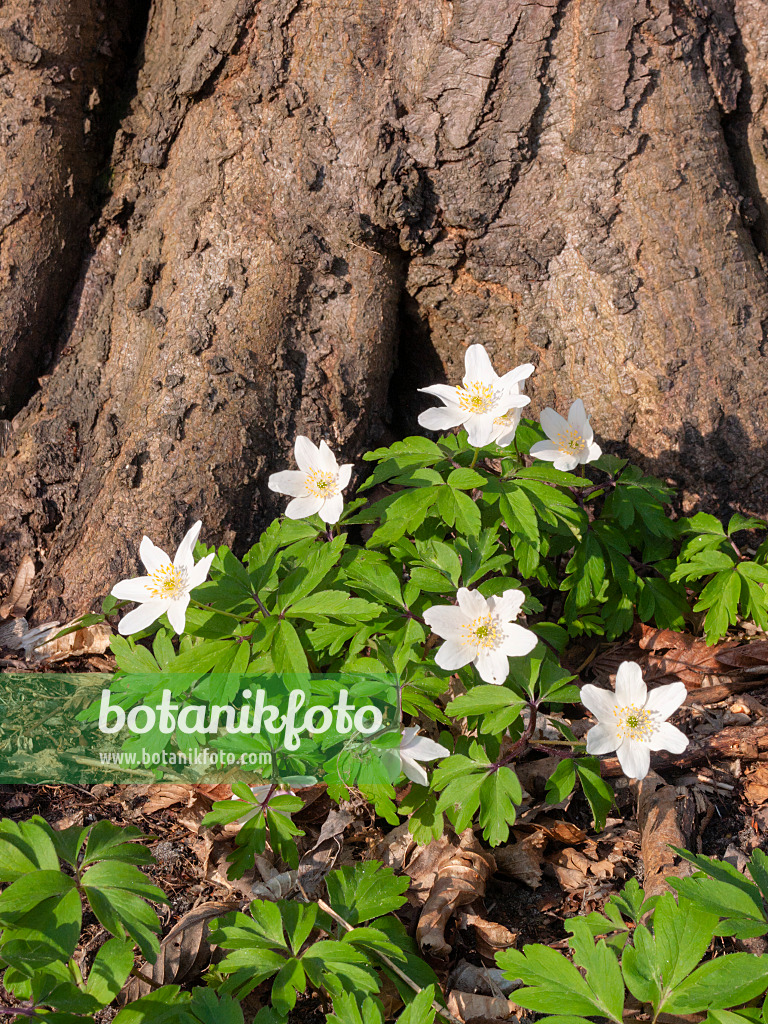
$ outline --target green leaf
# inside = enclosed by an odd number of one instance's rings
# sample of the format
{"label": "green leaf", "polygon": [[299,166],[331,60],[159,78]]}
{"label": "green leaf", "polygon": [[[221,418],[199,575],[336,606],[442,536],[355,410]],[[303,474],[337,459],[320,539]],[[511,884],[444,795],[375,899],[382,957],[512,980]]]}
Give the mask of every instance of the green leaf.
{"label": "green leaf", "polygon": [[478,488],[483,488],[487,482],[487,477],[469,468],[462,467],[454,469],[449,475],[446,481],[449,487],[461,490],[468,490]]}
{"label": "green leaf", "polygon": [[676,987],[700,961],[707,949],[714,933],[718,919],[682,896],[677,904],[670,893],[663,893],[657,902],[653,920],[659,970],[667,991]]}
{"label": "green leaf", "polygon": [[510,485],[501,494],[499,504],[500,510],[509,529],[514,533],[518,533],[538,547],[540,540],[538,520],[534,507],[523,488]]}
{"label": "green leaf", "polygon": [[727,533],[729,537],[740,531],[749,530],[766,530],[766,521],[755,517],[746,517],[739,513],[735,513],[730,520],[727,529]]}
{"label": "green leaf", "polygon": [[153,838],[134,826],[118,826],[105,819],[95,823],[88,834],[88,839],[82,861],[82,867],[104,860],[118,860],[126,863],[139,864],[150,864],[155,862],[153,854],[139,842]]}
{"label": "green leaf", "polygon": [[134,865],[119,862],[101,861],[85,871],[81,883],[92,910],[102,925],[112,934],[122,939],[126,931],[139,946],[146,959],[153,963],[160,947],[155,933],[160,933],[161,927],[157,915],[144,899],[165,903],[169,902],[162,891],[150,882]]}
{"label": "green leaf", "polygon": [[117,1013],[112,1024],[174,1024],[194,1024],[194,1019],[185,1011],[190,999],[189,993],[182,993],[177,985],[162,987],[132,1002]]}
{"label": "green leaf", "polygon": [[212,989],[198,985],[193,988],[189,1009],[200,1024],[243,1024],[244,1016],[240,1003],[228,996],[217,997]]}
{"label": "green leaf", "polygon": [[590,805],[594,818],[595,830],[600,831],[604,828],[607,814],[614,802],[614,795],[610,785],[601,778],[599,772],[599,762],[597,758],[589,757],[578,759],[574,764],[585,795]]}
{"label": "green leaf", "polygon": [[0,895],[0,921],[12,921],[14,916],[27,911],[45,900],[62,897],[75,888],[75,880],[57,870],[39,870],[22,876],[8,886]]}
{"label": "green leaf", "polygon": [[453,495],[455,504],[456,528],[461,531],[464,535],[475,536],[479,534],[481,526],[481,518],[480,509],[470,496],[461,491],[454,491]]}
{"label": "green leaf", "polygon": [[509,981],[521,979],[526,987],[516,989],[514,996],[515,1002],[522,1007],[540,1013],[588,1016],[604,1015],[604,1010],[597,1002],[590,988],[575,966],[561,953],[542,945],[526,945],[522,951],[507,949],[496,954],[496,961]]}
{"label": "green leaf", "polygon": [[559,803],[567,798],[574,788],[576,779],[576,771],[573,759],[567,758],[560,763],[546,782],[546,802],[550,804]]}
{"label": "green leaf", "polygon": [[397,877],[392,870],[374,861],[367,861],[330,872],[326,878],[330,906],[345,920],[354,926],[400,908],[407,901],[403,894],[408,890],[409,881],[407,877]]}
{"label": "green leaf", "polygon": [[719,957],[704,964],[683,980],[678,983],[661,1007],[662,1012],[678,1014],[689,1014],[711,1009],[721,1009],[744,1003],[764,993],[768,985],[768,956],[756,956],[746,953],[734,953]]}
{"label": "green leaf", "polygon": [[308,661],[297,632],[293,624],[286,619],[281,619],[274,637],[271,652],[276,673],[284,673],[305,674],[309,672]]}
{"label": "green leaf", "polygon": [[35,822],[22,822],[17,824],[9,819],[4,819],[0,824],[0,882],[12,882],[26,874],[40,869],[54,871],[59,871],[59,859],[52,838],[46,829]]}
{"label": "green leaf", "polygon": [[579,966],[585,968],[587,982],[594,995],[596,1003],[602,1007],[605,1016],[621,1024],[623,1016],[625,987],[615,954],[609,949],[604,940],[594,941],[588,924],[582,919],[576,919],[571,922],[573,938],[569,941],[574,953],[574,962]]}
{"label": "green leaf", "polygon": [[101,1005],[105,1006],[117,997],[134,965],[134,943],[112,938],[102,945],[97,953],[89,972],[86,985],[86,991],[97,999]]}
{"label": "green leaf", "polygon": [[498,770],[487,775],[480,785],[480,804],[479,823],[483,829],[483,836],[493,847],[505,841],[509,838],[509,827],[516,820],[516,806],[522,802],[523,795],[519,779],[512,769],[503,765]]}

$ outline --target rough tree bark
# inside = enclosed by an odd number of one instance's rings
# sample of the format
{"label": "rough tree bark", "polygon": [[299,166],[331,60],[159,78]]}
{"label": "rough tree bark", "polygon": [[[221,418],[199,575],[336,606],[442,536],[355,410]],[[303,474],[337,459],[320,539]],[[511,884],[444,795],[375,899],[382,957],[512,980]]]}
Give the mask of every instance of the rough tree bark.
{"label": "rough tree bark", "polygon": [[[598,434],[699,495],[765,514],[768,368],[763,352],[768,322],[768,14],[762,0],[385,0],[152,0],[133,102],[117,128],[110,164],[110,192],[93,224],[46,378],[9,427],[0,491],[0,569],[7,584],[24,552],[41,559],[37,615],[62,617],[91,607],[134,563],[141,533],[169,543],[196,517],[205,520],[205,537],[246,545],[275,508],[265,484],[268,472],[288,465],[295,433],[327,439],[351,460],[366,447],[410,428],[424,404],[414,389],[441,376],[459,377],[466,344],[485,343],[501,371],[528,359],[537,363],[532,410],[584,397]],[[42,254],[40,233],[17,240],[51,301],[37,328],[10,328],[13,338],[51,334],[66,279]],[[27,151],[6,155],[20,181],[32,174]],[[24,38],[35,44],[40,14],[33,7]],[[24,395],[24,373],[14,370],[8,388]],[[55,168],[35,166],[56,195]],[[15,259],[1,246],[0,273]]]}

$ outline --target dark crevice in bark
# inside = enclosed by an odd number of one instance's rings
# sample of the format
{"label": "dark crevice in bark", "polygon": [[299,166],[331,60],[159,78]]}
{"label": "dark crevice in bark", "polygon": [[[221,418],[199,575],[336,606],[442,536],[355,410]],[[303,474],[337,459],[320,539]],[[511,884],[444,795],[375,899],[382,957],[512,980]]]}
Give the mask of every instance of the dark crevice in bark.
{"label": "dark crevice in bark", "polygon": [[735,111],[723,115],[721,120],[725,142],[730,156],[735,178],[743,196],[740,210],[741,218],[762,258],[764,268],[768,270],[765,261],[768,256],[768,198],[761,191],[753,154],[749,142],[748,133],[753,114],[752,108],[753,88],[743,40],[739,32],[731,45],[731,57],[741,76],[741,85]]}
{"label": "dark crevice in bark", "polygon": [[404,289],[401,295],[398,312],[398,341],[389,390],[389,401],[393,439],[424,432],[417,422],[419,414],[436,401],[428,395],[420,394],[418,389],[436,383],[457,384],[456,380],[447,382],[442,360],[432,342],[428,319],[424,316],[415,297]]}
{"label": "dark crevice in bark", "polygon": [[72,245],[53,272],[67,283],[57,310],[52,310],[46,337],[28,341],[25,348],[37,350],[26,366],[20,365],[11,382],[11,391],[3,414],[11,421],[31,400],[40,388],[40,378],[51,372],[66,344],[70,326],[70,314],[79,289],[78,278],[82,281],[83,265],[92,255],[93,228],[109,195],[110,156],[116,134],[136,91],[136,74],[152,0],[124,0],[123,9],[114,15],[120,22],[120,50],[114,57],[112,71],[93,93],[98,96],[98,105],[91,113],[93,123],[90,135],[93,175],[86,201],[91,208],[91,221],[82,225],[76,245]]}

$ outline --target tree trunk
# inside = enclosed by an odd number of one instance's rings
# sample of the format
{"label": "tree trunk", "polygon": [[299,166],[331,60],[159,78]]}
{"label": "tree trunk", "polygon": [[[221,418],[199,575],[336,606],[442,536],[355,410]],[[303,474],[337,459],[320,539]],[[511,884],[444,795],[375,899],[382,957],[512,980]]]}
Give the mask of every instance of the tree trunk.
{"label": "tree trunk", "polygon": [[[688,498],[766,513],[768,370],[763,352],[768,322],[768,11],[760,0],[382,0],[152,0],[134,98],[114,137],[109,194],[94,221],[76,285],[48,258],[54,230],[20,233],[13,254],[0,247],[0,276],[23,258],[37,269],[36,327],[21,317],[8,327],[11,348],[54,335],[62,288],[70,297],[51,371],[11,423],[1,484],[0,564],[6,585],[25,552],[45,563],[37,585],[37,615],[61,617],[93,607],[121,575],[135,573],[138,542],[143,532],[170,545],[196,517],[205,520],[204,538],[246,546],[282,503],[265,489],[268,472],[289,466],[295,433],[326,439],[350,461],[368,447],[411,429],[425,405],[415,389],[437,379],[461,377],[465,345],[484,343],[500,372],[528,359],[536,363],[533,412],[583,396],[600,439],[686,486]],[[61,198],[59,171],[27,150],[14,157],[17,177]],[[9,363],[11,392],[25,399],[29,374]],[[31,72],[13,67],[7,77],[14,83]],[[43,14],[31,9],[32,38]]]}

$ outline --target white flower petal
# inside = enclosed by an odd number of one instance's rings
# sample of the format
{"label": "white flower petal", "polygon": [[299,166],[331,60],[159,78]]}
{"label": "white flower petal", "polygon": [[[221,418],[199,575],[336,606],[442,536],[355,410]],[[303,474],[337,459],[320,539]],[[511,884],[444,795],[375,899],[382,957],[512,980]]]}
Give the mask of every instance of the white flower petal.
{"label": "white flower petal", "polygon": [[319,454],[318,450],[311,440],[302,435],[298,435],[295,440],[294,454],[297,465],[302,472],[308,473],[315,469],[319,468]]}
{"label": "white flower petal", "polygon": [[319,467],[322,471],[336,474],[338,471],[338,463],[327,443],[323,440],[321,440],[318,451],[318,457]]}
{"label": "white flower petal", "polygon": [[527,655],[535,648],[538,642],[538,638],[535,633],[517,624],[511,623],[504,626],[505,636],[500,649],[505,656],[520,657]]}
{"label": "white flower petal", "polygon": [[558,457],[554,460],[553,465],[555,469],[565,472],[569,472],[576,468],[583,460],[577,455],[559,453]]}
{"label": "white flower petal", "polygon": [[592,442],[588,445],[586,462],[590,462],[595,461],[601,457],[602,453],[601,447],[596,442]]}
{"label": "white flower petal", "polygon": [[112,588],[111,595],[120,600],[124,600],[141,602],[145,602],[151,599],[150,588],[152,585],[151,577],[145,576],[120,581]]}
{"label": "white flower petal", "polygon": [[124,636],[136,633],[146,628],[158,619],[167,609],[168,601],[149,601],[134,609],[121,619],[118,628],[119,633]]}
{"label": "white flower petal", "polygon": [[568,423],[574,428],[587,440],[586,431],[591,430],[583,401],[579,398],[574,401],[569,409],[568,418]]}
{"label": "white flower petal", "polygon": [[635,662],[625,661],[620,664],[616,674],[616,703],[622,706],[632,705],[641,708],[645,705],[647,694],[647,688],[642,676],[641,667]]}
{"label": "white flower petal", "polygon": [[599,722],[589,730],[586,735],[586,750],[587,754],[596,755],[601,755],[616,750],[619,744],[618,732],[615,727],[606,722]]}
{"label": "white flower petal", "polygon": [[501,376],[499,380],[499,387],[506,389],[516,385],[530,377],[535,372],[535,365],[528,363],[518,366],[514,369]]}
{"label": "white flower petal", "polygon": [[148,537],[144,536],[142,539],[139,550],[139,554],[142,561],[149,573],[153,573],[159,570],[162,566],[171,564],[171,560],[166,552],[155,545]]}
{"label": "white flower petal", "polygon": [[614,709],[617,702],[614,693],[590,684],[585,684],[580,691],[580,700],[589,711],[600,721],[614,721]]}
{"label": "white flower petal", "polygon": [[401,743],[400,749],[402,754],[412,760],[423,761],[431,761],[449,755],[450,751],[442,745],[425,736],[417,736],[411,738],[408,743]]}
{"label": "white flower petal", "polygon": [[404,775],[411,781],[423,786],[428,786],[429,780],[427,775],[423,768],[414,761],[401,753],[401,767]]}
{"label": "white flower petal", "polygon": [[676,754],[682,753],[686,748],[688,744],[688,738],[682,731],[667,721],[661,723],[652,736],[650,744],[651,751],[666,750]]}
{"label": "white flower petal", "polygon": [[509,673],[509,664],[507,655],[501,649],[479,651],[474,663],[479,675],[485,682],[496,685],[503,684]]}
{"label": "white flower petal", "polygon": [[175,600],[169,603],[166,610],[168,618],[170,624],[177,634],[183,634],[185,626],[186,612],[190,599],[189,594],[185,593]]}
{"label": "white flower petal", "polygon": [[559,449],[553,445],[550,441],[539,441],[532,445],[530,451],[530,455],[539,459],[553,462],[560,457],[561,453]]}
{"label": "white flower petal", "polygon": [[189,573],[188,578],[188,591],[202,584],[206,579],[209,573],[211,564],[215,557],[215,552],[204,557],[197,562]]}
{"label": "white flower petal", "polygon": [[491,384],[495,386],[498,379],[487,352],[482,344],[474,344],[469,347],[465,354],[465,374],[463,382],[465,386],[479,381]]}
{"label": "white flower petal", "polygon": [[452,405],[458,405],[457,388],[446,384],[437,384],[427,387],[418,389],[419,391],[433,395],[440,398],[447,404]]}
{"label": "white flower petal", "polygon": [[295,470],[285,470],[270,475],[268,479],[268,488],[274,492],[295,497],[307,496],[306,484],[307,476],[304,472]]}
{"label": "white flower petal", "polygon": [[[325,500],[319,511],[320,518],[326,523],[330,525],[337,523],[343,511],[343,497],[340,493]],[[304,499],[294,499],[298,501]]]}
{"label": "white flower petal", "polygon": [[564,418],[552,408],[547,407],[540,413],[540,423],[542,428],[551,440],[557,441],[559,434],[567,434],[570,430],[570,426]]}
{"label": "white flower petal", "polygon": [[684,683],[678,682],[670,684],[663,685],[648,691],[645,703],[645,710],[658,713],[663,719],[669,718],[682,704],[687,696],[687,689]]}
{"label": "white flower petal", "polygon": [[354,468],[354,464],[344,464],[339,467],[337,480],[339,489],[343,491],[348,485]]}
{"label": "white flower petal", "polygon": [[468,442],[472,447],[480,448],[490,443],[494,432],[494,427],[496,416],[495,412],[481,415],[472,414],[464,419],[464,424],[468,437]]}
{"label": "white flower petal", "polygon": [[417,423],[426,429],[438,432],[450,429],[461,424],[465,415],[464,411],[458,406],[445,406],[429,409],[419,415]]}
{"label": "white flower petal", "polygon": [[453,606],[434,606],[424,612],[423,617],[426,624],[439,636],[447,639],[458,634],[462,626],[467,625],[469,617],[461,608]]}
{"label": "white flower petal", "polygon": [[321,497],[308,496],[306,497],[296,497],[290,502],[286,508],[285,513],[287,517],[294,520],[306,518],[316,513],[318,513],[325,503],[325,499]]}
{"label": "white flower petal", "polygon": [[521,409],[528,405],[531,401],[530,397],[524,394],[516,393],[511,393],[498,402],[500,408],[506,407],[505,412],[513,408]]}
{"label": "white flower petal", "polygon": [[475,656],[475,651],[473,647],[461,644],[457,639],[447,639],[435,654],[435,661],[438,666],[448,671],[455,671],[471,662]]}
{"label": "white flower petal", "polygon": [[190,570],[194,564],[193,553],[194,547],[201,529],[202,521],[198,520],[187,532],[179,545],[174,558],[174,567]]}
{"label": "white flower petal", "polygon": [[478,591],[465,588],[460,588],[457,593],[457,599],[460,609],[467,615],[470,620],[489,614],[489,609],[488,604],[484,596]]}
{"label": "white flower petal", "polygon": [[643,779],[648,773],[650,766],[650,746],[627,738],[621,744],[616,751],[617,756],[622,769],[628,778]]}
{"label": "white flower petal", "polygon": [[515,438],[516,430],[520,422],[521,414],[514,410],[508,424],[497,424],[497,430],[491,439],[500,447],[506,447],[510,445]]}
{"label": "white flower petal", "polygon": [[488,598],[488,605],[494,615],[500,620],[504,622],[511,622],[518,618],[522,608],[525,598],[525,594],[519,589],[510,589],[505,591],[499,596],[493,596]]}

